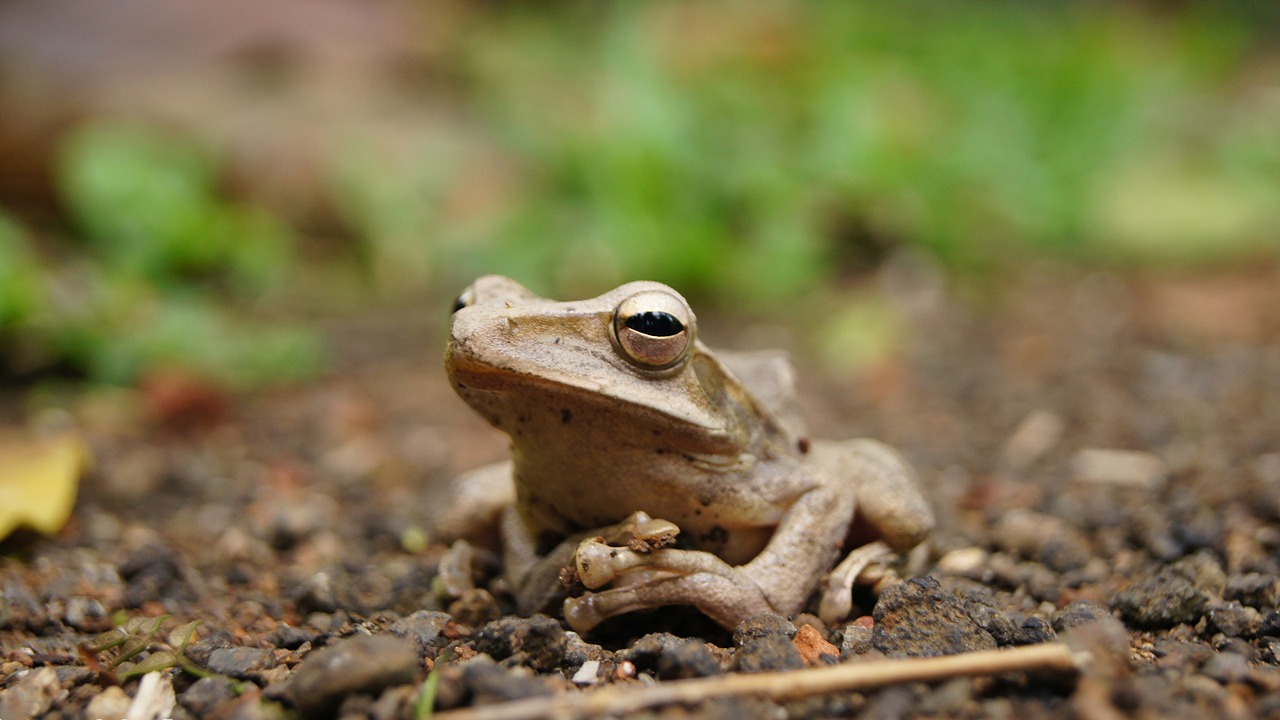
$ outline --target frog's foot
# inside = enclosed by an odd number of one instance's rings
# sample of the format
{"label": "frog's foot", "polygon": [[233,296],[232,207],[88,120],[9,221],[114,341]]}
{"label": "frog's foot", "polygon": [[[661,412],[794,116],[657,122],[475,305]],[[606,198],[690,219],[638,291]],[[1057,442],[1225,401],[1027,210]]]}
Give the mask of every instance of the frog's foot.
{"label": "frog's foot", "polygon": [[690,575],[660,577],[626,586],[566,599],[563,606],[563,615],[572,629],[580,633],[587,633],[605,619],[618,615],[670,605],[692,605],[726,628],[732,628],[744,620],[772,609],[760,590],[752,584],[743,584],[740,580],[712,573],[697,573]]}
{"label": "frog's foot", "polygon": [[565,618],[576,631],[585,632],[606,618],[638,610],[676,604],[694,605],[705,614],[728,628],[755,614],[773,609],[760,587],[739,569],[729,565],[713,554],[700,551],[665,549],[639,552],[623,547],[613,547],[594,540],[587,540],[580,544],[575,555],[575,566],[582,583],[593,590],[616,580],[619,587],[566,600],[564,606]]}
{"label": "frog's foot", "polygon": [[827,578],[819,606],[819,618],[829,624],[838,623],[847,617],[852,607],[852,588],[857,579],[874,563],[882,563],[890,561],[896,556],[887,544],[881,541],[876,541],[853,550],[834,568]]}

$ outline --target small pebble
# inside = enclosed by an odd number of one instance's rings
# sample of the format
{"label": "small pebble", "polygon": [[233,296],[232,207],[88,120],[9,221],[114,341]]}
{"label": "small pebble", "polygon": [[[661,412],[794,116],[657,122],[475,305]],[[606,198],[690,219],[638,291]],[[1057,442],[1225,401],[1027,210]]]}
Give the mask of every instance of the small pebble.
{"label": "small pebble", "polygon": [[597,660],[588,660],[576,671],[571,680],[574,684],[583,685],[595,685],[598,681],[598,675],[601,663]]}
{"label": "small pebble", "polygon": [[218,674],[238,679],[259,680],[263,672],[276,666],[277,662],[271,650],[245,647],[232,647],[230,648],[219,648],[212,651],[203,663],[206,668]]}
{"label": "small pebble", "polygon": [[1207,614],[1210,627],[1228,637],[1252,636],[1262,623],[1262,616],[1254,608],[1244,606],[1235,600],[1208,605]]}
{"label": "small pebble", "polygon": [[1141,451],[1095,448],[1088,448],[1078,451],[1071,460],[1072,476],[1076,482],[1125,486],[1157,491],[1167,483],[1168,467],[1164,461],[1152,453]]}
{"label": "small pebble", "polygon": [[1265,575],[1258,573],[1244,573],[1230,576],[1223,593],[1224,599],[1237,601],[1243,604],[1260,610],[1273,609],[1280,603],[1280,578],[1270,575]]}
{"label": "small pebble", "polygon": [[508,617],[488,623],[475,632],[470,641],[471,646],[499,661],[506,660],[508,665],[517,664],[527,665],[535,670],[546,671],[559,667],[564,658],[567,641],[565,632],[558,622],[546,616],[539,615],[529,618]]}
{"label": "small pebble", "polygon": [[992,635],[977,624],[965,610],[963,602],[952,593],[944,591],[936,579],[925,577],[897,583],[883,592],[873,611],[875,622],[872,641],[874,647],[889,656],[936,656],[996,648],[996,642]]}
{"label": "small pebble", "polygon": [[54,669],[46,666],[36,670],[29,671],[10,685],[0,696],[0,718],[32,718],[44,715],[52,706],[54,702],[63,692],[62,686]]}
{"label": "small pebble", "polygon": [[1223,683],[1229,683],[1242,682],[1249,678],[1250,670],[1248,658],[1241,654],[1230,652],[1221,652],[1215,654],[1206,661],[1202,668],[1204,674]]}
{"label": "small pebble", "polygon": [[434,657],[450,642],[442,633],[452,620],[448,614],[436,611],[420,610],[408,616],[400,619],[391,624],[388,629],[393,634],[407,638],[413,642],[420,656]]}
{"label": "small pebble", "polygon": [[831,664],[839,660],[840,650],[825,639],[812,624],[804,624],[798,630],[793,642],[805,663],[809,665]]}
{"label": "small pebble", "polygon": [[721,666],[704,641],[697,639],[682,638],[665,632],[649,634],[633,642],[630,647],[618,654],[619,658],[633,662],[640,670],[651,670],[661,679],[672,679],[713,676],[721,673]]}
{"label": "small pebble", "polygon": [[[226,677],[216,675],[198,679],[178,697],[179,704],[198,717],[208,717],[213,715],[216,709],[223,704],[233,701],[237,696],[235,685],[232,680]],[[123,717],[122,715],[114,716],[102,715],[98,717]]]}
{"label": "small pebble", "polygon": [[472,696],[475,704],[479,705],[506,702],[532,697],[550,696],[554,691],[538,677],[531,674],[524,667],[514,670],[501,667],[487,658],[481,656],[461,664],[463,686]]}
{"label": "small pebble", "polygon": [[1053,412],[1044,410],[1034,410],[1023,419],[1006,441],[1000,453],[1001,464],[1011,472],[1020,472],[1028,468],[1059,442],[1065,429],[1065,423],[1061,416]]}
{"label": "small pebble", "polygon": [[1126,621],[1143,628],[1166,628],[1182,623],[1194,624],[1202,617],[1210,596],[1181,574],[1165,570],[1154,577],[1134,584],[1120,591],[1112,600],[1112,607],[1118,610]]}
{"label": "small pebble", "polygon": [[117,686],[112,686],[104,689],[89,701],[85,707],[84,716],[87,720],[96,720],[102,718],[126,718],[132,700],[122,688]]}
{"label": "small pebble", "polygon": [[415,647],[410,641],[391,635],[350,637],[308,654],[294,671],[289,680],[291,694],[303,714],[321,714],[332,711],[345,696],[356,693],[376,693],[386,687],[412,682],[419,667],[419,659]]}
{"label": "small pebble", "polygon": [[763,613],[743,621],[735,629],[733,635],[734,644],[739,647],[747,640],[780,633],[785,635],[789,639],[795,636],[797,629],[795,625],[785,618],[775,613]]}
{"label": "small pebble", "polygon": [[735,654],[734,663],[734,671],[747,673],[790,670],[805,668],[805,662],[795,644],[783,633],[775,633],[750,639],[742,643]]}
{"label": "small pebble", "polygon": [[844,628],[840,655],[842,660],[847,660],[855,656],[864,654],[872,650],[873,622],[870,617],[865,617],[848,624]]}

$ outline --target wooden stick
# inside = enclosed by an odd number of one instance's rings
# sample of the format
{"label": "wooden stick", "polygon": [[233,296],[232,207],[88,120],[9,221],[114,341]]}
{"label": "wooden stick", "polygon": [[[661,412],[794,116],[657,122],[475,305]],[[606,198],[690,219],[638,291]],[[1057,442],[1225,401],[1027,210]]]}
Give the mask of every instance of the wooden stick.
{"label": "wooden stick", "polygon": [[880,660],[795,671],[742,674],[664,682],[651,686],[608,686],[594,691],[535,698],[436,713],[431,717],[441,720],[529,720],[545,717],[574,717],[587,715],[624,714],[658,706],[681,703],[692,704],[715,698],[738,695],[782,700],[839,691],[850,691],[908,682],[932,682],[956,677],[998,674],[1006,672],[1037,670],[1077,673],[1088,660],[1088,653],[1076,653],[1063,643],[1047,643],[1004,650],[985,651],[940,657]]}

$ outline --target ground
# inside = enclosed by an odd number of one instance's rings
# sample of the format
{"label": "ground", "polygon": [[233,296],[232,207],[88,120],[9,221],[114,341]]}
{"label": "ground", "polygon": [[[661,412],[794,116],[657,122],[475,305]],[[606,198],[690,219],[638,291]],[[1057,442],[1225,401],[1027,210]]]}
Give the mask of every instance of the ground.
{"label": "ground", "polygon": [[[662,709],[669,715],[793,716],[1248,717],[1280,714],[1280,268],[1264,267],[1182,274],[1030,269],[1010,288],[937,292],[905,283],[894,299],[907,322],[901,351],[856,375],[831,378],[800,358],[802,395],[812,424],[831,437],[871,436],[898,446],[918,469],[940,520],[930,548],[910,565],[919,578],[884,590],[880,600],[860,591],[855,623],[829,629],[813,618],[763,618],[731,635],[680,611],[648,614],[579,640],[553,620],[512,618],[509,598],[483,553],[478,567],[485,590],[451,600],[435,580],[444,547],[421,533],[454,473],[503,457],[506,443],[450,393],[440,365],[443,318],[419,311],[346,321],[333,327],[339,364],[325,380],[264,393],[224,395],[181,377],[159,379],[138,391],[96,392],[70,404],[95,456],[70,524],[55,538],[20,535],[0,545],[0,718],[48,711],[50,717],[119,716],[140,689],[136,676],[112,691],[111,652],[93,653],[83,645],[124,618],[166,618],[159,636],[211,677],[165,669],[179,698],[172,717],[272,717],[295,707],[307,715],[410,717],[427,670],[438,667],[437,704],[444,708],[578,689],[587,680],[619,685],[838,662],[865,663],[886,655],[925,655],[1069,640],[1095,658],[1078,678],[1021,673],[773,702],[737,697]],[[729,346],[760,332],[734,333],[732,318],[710,339]],[[1,417],[17,418],[28,399],[10,388]],[[190,646],[164,631],[199,621]]]}

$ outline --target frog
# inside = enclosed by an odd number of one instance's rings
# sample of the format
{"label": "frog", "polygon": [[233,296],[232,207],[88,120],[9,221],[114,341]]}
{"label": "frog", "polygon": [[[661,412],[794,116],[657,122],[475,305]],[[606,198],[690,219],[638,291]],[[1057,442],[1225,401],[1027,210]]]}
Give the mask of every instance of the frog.
{"label": "frog", "polygon": [[[764,612],[793,617],[820,591],[819,618],[834,624],[851,612],[853,586],[862,573],[924,543],[934,526],[934,516],[909,463],[892,447],[873,439],[809,440],[796,407],[795,372],[785,354],[768,351],[727,353],[712,351],[699,339],[696,315],[684,297],[668,285],[651,281],[632,281],[592,299],[564,302],[540,297],[513,279],[491,275],[478,278],[459,296],[452,311],[444,365],[451,386],[471,408],[510,439],[511,459],[463,474],[457,485],[496,506],[504,577],[522,614],[559,611],[571,629],[584,634],[610,618],[672,605],[690,606],[728,629]],[[581,594],[566,591],[580,581]]]}

